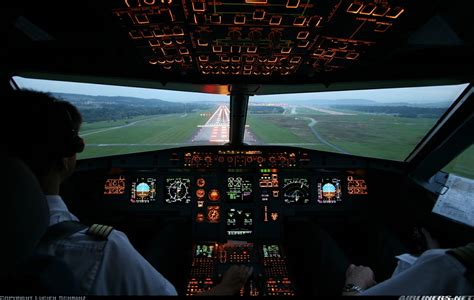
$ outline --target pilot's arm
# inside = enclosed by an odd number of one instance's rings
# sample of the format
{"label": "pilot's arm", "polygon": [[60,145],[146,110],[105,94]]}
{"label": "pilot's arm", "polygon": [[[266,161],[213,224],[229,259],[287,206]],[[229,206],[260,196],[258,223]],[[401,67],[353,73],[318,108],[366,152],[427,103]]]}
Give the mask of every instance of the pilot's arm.
{"label": "pilot's arm", "polygon": [[394,274],[391,278],[373,286],[359,293],[353,293],[360,295],[390,295],[394,296],[405,295],[459,295],[474,294],[474,284],[470,282],[466,274],[466,267],[457,259],[453,256],[446,253],[447,249],[432,249],[424,252],[411,267],[398,273]]}
{"label": "pilot's arm", "polygon": [[98,272],[90,294],[97,295],[177,295],[175,287],[165,278],[139,253],[133,247],[124,233],[114,230],[109,236],[108,240],[104,249],[103,260],[97,271]]}

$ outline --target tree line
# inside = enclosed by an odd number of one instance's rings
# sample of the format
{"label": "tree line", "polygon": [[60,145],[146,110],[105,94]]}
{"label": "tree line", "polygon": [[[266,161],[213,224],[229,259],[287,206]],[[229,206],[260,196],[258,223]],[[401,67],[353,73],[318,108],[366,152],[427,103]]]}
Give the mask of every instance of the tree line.
{"label": "tree line", "polygon": [[354,111],[358,111],[367,113],[382,114],[386,114],[393,115],[401,117],[414,118],[421,118],[419,117],[428,118],[439,118],[446,110],[446,108],[419,107],[407,106],[370,106],[348,105],[335,105],[331,108],[340,109],[345,109]]}

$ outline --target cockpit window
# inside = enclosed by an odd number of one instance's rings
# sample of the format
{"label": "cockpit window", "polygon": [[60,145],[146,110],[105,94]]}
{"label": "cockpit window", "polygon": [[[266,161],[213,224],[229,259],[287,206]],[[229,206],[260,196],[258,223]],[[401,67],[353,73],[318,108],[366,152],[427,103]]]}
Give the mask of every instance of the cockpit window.
{"label": "cockpit window", "polygon": [[474,179],[474,145],[471,145],[441,170],[443,171],[460,176],[467,178]]}
{"label": "cockpit window", "polygon": [[78,155],[78,159],[139,152],[194,145],[220,145],[229,142],[229,96],[194,92],[187,92],[127,87],[32,79],[19,77],[14,77],[16,84],[21,88],[49,92],[57,97],[70,102],[79,108],[85,122],[81,125],[80,136],[84,138],[86,145],[84,152]]}
{"label": "cockpit window", "polygon": [[402,161],[407,157],[418,143],[459,96],[468,84],[438,86],[383,89],[291,94],[283,94],[251,97],[249,104],[245,141],[249,144],[282,145],[297,146],[312,149],[370,157]]}

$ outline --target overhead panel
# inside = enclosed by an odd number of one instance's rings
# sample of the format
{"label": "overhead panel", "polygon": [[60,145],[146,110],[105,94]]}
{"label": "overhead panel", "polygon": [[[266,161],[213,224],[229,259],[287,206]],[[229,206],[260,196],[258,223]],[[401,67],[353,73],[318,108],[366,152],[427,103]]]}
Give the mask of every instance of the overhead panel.
{"label": "overhead panel", "polygon": [[305,75],[309,73],[328,72],[344,69],[358,62],[373,45],[384,40],[389,32],[402,21],[406,10],[401,1],[376,0],[372,1],[332,0],[256,0],[224,1],[189,0],[176,1],[168,0],[125,0],[111,11],[119,20],[124,32],[137,47],[145,62],[163,72],[177,73],[186,76],[236,76],[249,77],[262,76],[283,77]]}

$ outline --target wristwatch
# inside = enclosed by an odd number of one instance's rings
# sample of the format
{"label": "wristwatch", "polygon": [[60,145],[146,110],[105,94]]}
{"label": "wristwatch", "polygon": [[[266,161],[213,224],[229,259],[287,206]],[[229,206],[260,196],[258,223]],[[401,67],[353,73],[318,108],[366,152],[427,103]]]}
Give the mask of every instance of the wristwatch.
{"label": "wristwatch", "polygon": [[362,292],[364,289],[357,285],[353,284],[346,284],[343,288],[343,292]]}

